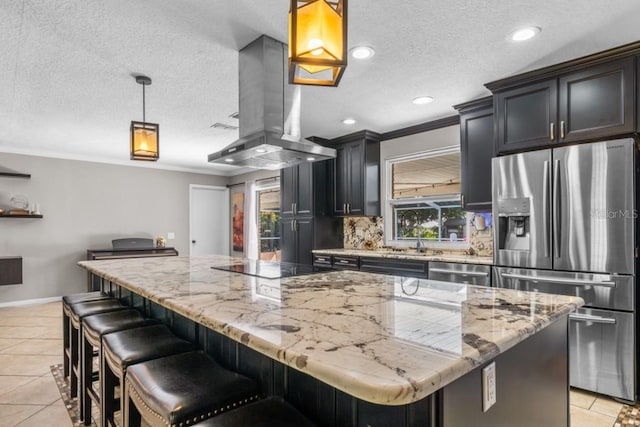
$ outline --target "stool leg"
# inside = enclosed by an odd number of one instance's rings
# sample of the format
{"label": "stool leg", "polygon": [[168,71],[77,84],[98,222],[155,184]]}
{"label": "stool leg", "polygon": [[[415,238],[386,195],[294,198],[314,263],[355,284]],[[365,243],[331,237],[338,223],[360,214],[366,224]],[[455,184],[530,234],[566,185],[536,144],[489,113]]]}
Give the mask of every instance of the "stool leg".
{"label": "stool leg", "polygon": [[93,348],[86,338],[83,337],[81,353],[82,351],[82,366],[81,373],[82,379],[79,400],[81,399],[83,404],[81,410],[82,418],[85,425],[91,425],[91,413],[92,403],[88,392],[88,388],[92,387],[93,363]]}
{"label": "stool leg", "polygon": [[63,306],[63,314],[62,318],[63,326],[63,366],[64,376],[65,380],[69,375],[70,369],[70,359],[68,353],[70,342],[69,329],[69,324],[70,320],[68,316],[67,316]]}
{"label": "stool leg", "polygon": [[114,420],[115,404],[115,388],[118,383],[118,379],[109,366],[105,361],[104,352],[101,356],[100,384],[101,390],[100,398],[101,412],[101,426],[106,427],[110,424],[116,425]]}
{"label": "stool leg", "polygon": [[[123,413],[124,427],[141,427],[141,415],[137,408],[131,399],[128,387],[125,387],[124,396],[122,389],[121,392],[121,406]],[[121,384],[121,388],[124,386]]]}
{"label": "stool leg", "polygon": [[71,355],[70,360],[70,378],[69,382],[70,386],[70,393],[72,398],[77,397],[78,383],[79,379],[74,368],[75,367],[77,368],[79,373],[80,366],[79,361],[79,348],[78,350],[79,343],[78,334],[78,330],[72,326],[70,328],[70,351]]}

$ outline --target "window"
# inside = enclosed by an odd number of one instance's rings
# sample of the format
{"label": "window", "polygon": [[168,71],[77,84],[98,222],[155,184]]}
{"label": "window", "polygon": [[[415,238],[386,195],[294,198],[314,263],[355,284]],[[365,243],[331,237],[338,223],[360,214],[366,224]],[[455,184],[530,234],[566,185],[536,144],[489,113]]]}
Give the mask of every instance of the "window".
{"label": "window", "polygon": [[263,188],[257,190],[258,208],[258,222],[259,244],[259,260],[280,261],[280,191],[279,187],[275,187]]}
{"label": "window", "polygon": [[387,218],[391,219],[391,227],[387,227],[387,242],[399,245],[415,245],[419,235],[421,240],[427,243],[447,242],[464,246],[468,236],[466,213],[461,209],[460,196],[460,157],[459,146],[447,148],[391,160],[387,162]]}

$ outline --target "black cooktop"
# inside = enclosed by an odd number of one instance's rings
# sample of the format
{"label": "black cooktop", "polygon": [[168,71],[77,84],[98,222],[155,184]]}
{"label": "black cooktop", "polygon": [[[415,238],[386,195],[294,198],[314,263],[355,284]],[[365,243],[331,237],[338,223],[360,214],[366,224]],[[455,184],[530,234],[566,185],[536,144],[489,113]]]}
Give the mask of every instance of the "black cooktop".
{"label": "black cooktop", "polygon": [[277,279],[285,277],[290,277],[314,273],[312,266],[300,264],[280,262],[281,263],[248,259],[230,264],[210,267],[213,269],[248,275],[268,279]]}

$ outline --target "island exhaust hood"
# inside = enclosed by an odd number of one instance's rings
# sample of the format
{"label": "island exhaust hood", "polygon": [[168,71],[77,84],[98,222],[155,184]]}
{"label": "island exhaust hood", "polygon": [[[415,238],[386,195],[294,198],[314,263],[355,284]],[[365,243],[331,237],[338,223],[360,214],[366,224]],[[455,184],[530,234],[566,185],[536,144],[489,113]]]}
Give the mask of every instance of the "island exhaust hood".
{"label": "island exhaust hood", "polygon": [[300,139],[301,86],[288,84],[287,69],[288,65],[287,46],[280,42],[267,36],[263,35],[239,51],[239,139],[219,152],[209,154],[208,162],[254,168],[275,170],[306,162],[311,162],[335,158],[336,150]]}

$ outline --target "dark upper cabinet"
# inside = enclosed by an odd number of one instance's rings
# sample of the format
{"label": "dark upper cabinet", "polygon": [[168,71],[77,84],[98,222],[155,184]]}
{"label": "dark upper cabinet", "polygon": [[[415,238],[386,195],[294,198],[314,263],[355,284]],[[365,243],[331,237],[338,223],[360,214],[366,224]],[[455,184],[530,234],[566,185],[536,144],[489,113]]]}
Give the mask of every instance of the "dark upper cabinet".
{"label": "dark upper cabinet", "polygon": [[285,168],[281,170],[281,217],[290,217],[303,215],[310,216],[313,214],[314,206],[314,168],[316,168],[313,163],[305,163]]}
{"label": "dark upper cabinet", "polygon": [[634,92],[635,75],[634,70],[634,57],[590,67],[582,71],[559,77],[559,107],[558,142],[568,142],[605,137],[634,132]]}
{"label": "dark upper cabinet", "polygon": [[491,167],[491,160],[494,156],[494,114],[492,96],[454,106],[459,111],[460,117],[461,182],[461,201],[463,210],[476,211],[486,211],[492,209]]}
{"label": "dark upper cabinet", "polygon": [[[635,68],[633,56],[590,65],[586,59],[572,72],[563,72],[562,65],[555,66],[554,71],[537,71],[525,75],[522,82],[517,82],[517,76],[509,79],[508,86],[502,87],[498,81],[487,85],[494,93],[495,126],[497,153],[505,153],[545,147],[577,141],[587,141],[632,133],[635,128]],[[537,73],[547,78],[537,81],[531,75]]]}
{"label": "dark upper cabinet", "polygon": [[334,216],[380,216],[380,135],[369,131],[363,131],[332,140],[328,145],[336,149],[337,155],[334,161],[334,179],[333,200],[332,207]]}
{"label": "dark upper cabinet", "polygon": [[497,93],[494,97],[495,109],[495,118],[498,152],[507,152],[545,146],[555,139],[555,124],[557,113],[557,80],[553,79]]}

